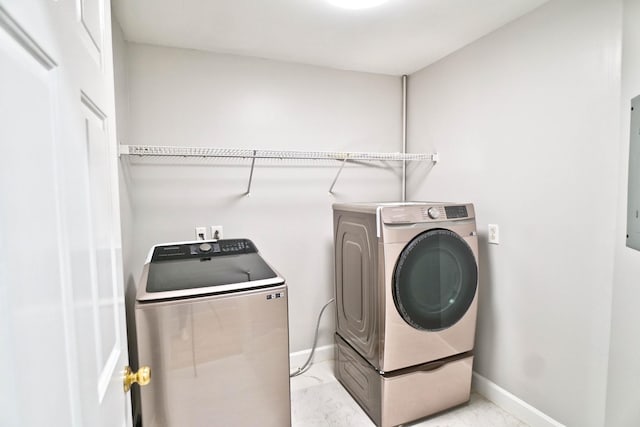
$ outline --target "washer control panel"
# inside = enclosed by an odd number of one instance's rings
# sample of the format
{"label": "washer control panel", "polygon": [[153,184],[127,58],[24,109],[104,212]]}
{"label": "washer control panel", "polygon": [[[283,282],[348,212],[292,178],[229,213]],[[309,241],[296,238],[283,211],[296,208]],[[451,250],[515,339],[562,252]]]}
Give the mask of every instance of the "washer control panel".
{"label": "washer control panel", "polygon": [[223,240],[196,242],[172,245],[157,246],[154,250],[151,262],[159,262],[173,260],[193,258],[207,258],[217,256],[236,255],[252,253],[257,253],[257,249],[250,239],[225,239]]}

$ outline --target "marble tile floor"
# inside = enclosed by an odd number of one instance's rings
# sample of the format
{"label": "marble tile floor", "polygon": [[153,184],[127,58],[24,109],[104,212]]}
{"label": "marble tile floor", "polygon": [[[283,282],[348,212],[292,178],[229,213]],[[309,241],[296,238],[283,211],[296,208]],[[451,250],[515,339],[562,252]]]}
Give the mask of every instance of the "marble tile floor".
{"label": "marble tile floor", "polygon": [[[333,375],[333,360],[316,363],[304,374],[291,379],[292,427],[374,427],[373,423]],[[476,393],[472,393],[469,403],[408,425],[412,427],[527,427],[527,425]]]}

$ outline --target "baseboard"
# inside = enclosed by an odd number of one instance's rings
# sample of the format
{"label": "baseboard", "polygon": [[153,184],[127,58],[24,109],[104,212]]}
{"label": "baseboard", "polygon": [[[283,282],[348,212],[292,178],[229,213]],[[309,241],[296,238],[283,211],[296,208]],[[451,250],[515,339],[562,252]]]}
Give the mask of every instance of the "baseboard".
{"label": "baseboard", "polygon": [[534,407],[479,374],[475,372],[473,374],[472,387],[475,391],[506,411],[527,424],[532,427],[565,427],[562,423],[558,422]]}
{"label": "baseboard", "polygon": [[[334,359],[334,344],[329,344],[321,347],[317,347],[314,353],[312,363],[316,363],[320,362]],[[293,371],[304,364],[308,358],[311,352],[311,349],[307,349],[290,354],[290,367],[292,371]]]}

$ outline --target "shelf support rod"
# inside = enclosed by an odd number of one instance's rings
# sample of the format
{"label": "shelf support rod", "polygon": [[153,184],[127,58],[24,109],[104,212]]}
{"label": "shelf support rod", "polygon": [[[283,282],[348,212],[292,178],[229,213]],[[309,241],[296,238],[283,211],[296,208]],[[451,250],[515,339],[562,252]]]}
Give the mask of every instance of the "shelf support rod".
{"label": "shelf support rod", "polygon": [[249,196],[250,194],[254,169],[257,151],[258,150],[253,150],[253,153],[251,166],[249,180],[247,190],[245,193],[246,196]]}
{"label": "shelf support rod", "polygon": [[329,194],[333,194],[333,190],[336,183],[343,169],[347,162],[348,158],[346,157],[345,157],[342,162],[342,164],[339,169],[333,181],[329,190]]}

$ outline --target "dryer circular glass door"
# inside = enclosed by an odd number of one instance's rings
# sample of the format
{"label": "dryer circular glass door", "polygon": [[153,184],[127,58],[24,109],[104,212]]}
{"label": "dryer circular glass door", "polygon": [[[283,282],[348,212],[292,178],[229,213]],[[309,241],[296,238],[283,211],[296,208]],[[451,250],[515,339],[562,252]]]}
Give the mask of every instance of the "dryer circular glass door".
{"label": "dryer circular glass door", "polygon": [[471,248],[458,234],[446,229],[433,229],[418,235],[401,252],[393,275],[393,296],[396,307],[404,320],[412,326],[418,329],[434,331],[450,327],[462,318],[469,308],[474,298],[477,287],[477,266],[475,257]]}

